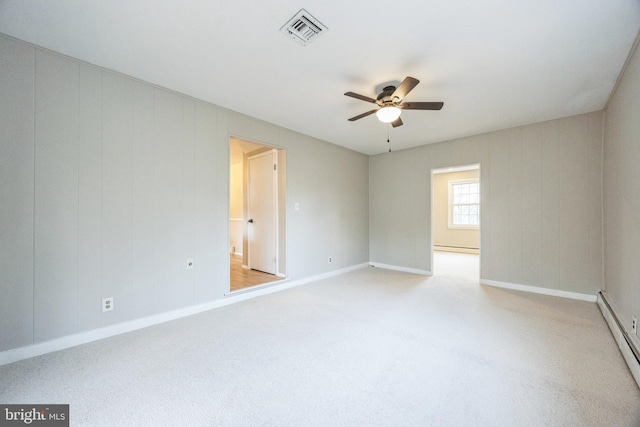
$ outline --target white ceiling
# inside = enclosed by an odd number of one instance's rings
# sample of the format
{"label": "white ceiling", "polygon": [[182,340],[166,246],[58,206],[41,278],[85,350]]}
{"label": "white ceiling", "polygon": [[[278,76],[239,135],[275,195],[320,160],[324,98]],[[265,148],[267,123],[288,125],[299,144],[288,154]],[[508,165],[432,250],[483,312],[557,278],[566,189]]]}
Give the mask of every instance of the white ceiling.
{"label": "white ceiling", "polygon": [[[253,1],[243,0],[93,0],[0,0],[0,32],[233,110],[368,154],[387,151],[387,127],[373,115],[351,123],[346,119],[371,109],[372,105],[343,95],[348,90],[374,98],[382,84],[412,76],[422,81],[407,97],[406,101],[444,101],[442,111],[403,111],[404,126],[390,129],[391,147],[395,150],[603,109],[640,27],[640,0],[497,0],[467,1],[399,0],[304,0]],[[304,48],[278,31],[301,7],[306,9],[329,28],[327,32]]]}

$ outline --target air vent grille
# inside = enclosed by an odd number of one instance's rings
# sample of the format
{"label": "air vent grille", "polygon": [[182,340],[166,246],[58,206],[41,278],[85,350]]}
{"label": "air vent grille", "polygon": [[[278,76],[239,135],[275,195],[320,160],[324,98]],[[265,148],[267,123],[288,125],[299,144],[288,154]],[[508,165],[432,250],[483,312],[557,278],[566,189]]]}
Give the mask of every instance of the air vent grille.
{"label": "air vent grille", "polygon": [[328,30],[322,23],[312,16],[309,12],[302,8],[297,14],[281,27],[280,31],[300,44],[304,46],[306,45]]}

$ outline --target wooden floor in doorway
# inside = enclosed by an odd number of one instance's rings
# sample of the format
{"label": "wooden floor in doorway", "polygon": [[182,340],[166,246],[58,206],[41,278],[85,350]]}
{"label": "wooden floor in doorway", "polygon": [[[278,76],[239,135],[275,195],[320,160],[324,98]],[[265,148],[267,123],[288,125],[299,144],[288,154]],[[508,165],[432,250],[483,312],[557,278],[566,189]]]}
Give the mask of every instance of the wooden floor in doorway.
{"label": "wooden floor in doorway", "polygon": [[230,291],[235,291],[275,281],[282,280],[281,278],[275,275],[262,272],[255,270],[250,270],[242,267],[242,256],[240,255],[232,254],[230,262]]}

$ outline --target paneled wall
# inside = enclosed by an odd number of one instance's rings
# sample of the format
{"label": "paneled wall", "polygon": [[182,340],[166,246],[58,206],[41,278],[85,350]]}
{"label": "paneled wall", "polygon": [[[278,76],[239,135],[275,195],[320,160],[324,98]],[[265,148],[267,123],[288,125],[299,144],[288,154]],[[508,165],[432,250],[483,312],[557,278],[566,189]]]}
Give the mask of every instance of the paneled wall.
{"label": "paneled wall", "polygon": [[481,278],[488,280],[590,294],[594,294],[602,287],[601,162],[603,121],[601,111],[402,151],[370,157],[370,261],[427,271],[431,271],[431,196],[430,169],[481,163],[482,216],[481,221]]}
{"label": "paneled wall", "polygon": [[[287,210],[287,276],[293,279],[308,277],[368,261],[368,162],[366,156],[182,95],[2,36],[0,40],[0,235],[0,351],[7,350],[221,298],[229,289],[229,134],[288,149]],[[320,183],[307,175],[308,169],[333,172]],[[114,297],[114,311],[102,313],[100,301],[105,297]],[[186,259],[195,259],[195,269],[187,270]],[[292,213],[294,200],[301,202],[302,210]],[[305,203],[313,198],[323,202],[316,206]],[[327,256],[335,256],[335,263],[327,264]]]}
{"label": "paneled wall", "polygon": [[39,50],[36,54],[35,83],[35,160],[34,285],[35,298],[33,302],[34,316],[34,341],[40,341],[74,333],[78,314],[78,288],[79,250],[78,246],[79,162],[78,126],[79,68],[78,64]]}
{"label": "paneled wall", "polygon": [[[617,88],[610,101],[606,113],[603,177],[604,185],[605,277],[605,289],[621,322],[627,331],[632,331],[632,316],[640,317],[640,198],[638,194],[640,186],[640,53],[637,47],[631,56]],[[636,346],[640,347],[640,337],[631,333],[630,337],[635,341]]]}
{"label": "paneled wall", "polygon": [[33,49],[26,48],[21,44],[0,39],[0,183],[0,289],[2,293],[0,297],[0,350],[27,345],[33,343],[34,329],[34,286],[34,170],[34,146],[35,130],[34,126],[35,106],[35,55]]}

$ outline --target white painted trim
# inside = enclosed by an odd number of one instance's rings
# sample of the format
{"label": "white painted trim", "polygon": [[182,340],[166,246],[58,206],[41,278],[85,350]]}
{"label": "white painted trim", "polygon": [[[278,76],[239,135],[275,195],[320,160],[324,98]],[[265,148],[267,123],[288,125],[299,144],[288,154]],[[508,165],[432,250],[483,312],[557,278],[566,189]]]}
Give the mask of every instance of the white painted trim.
{"label": "white painted trim", "polygon": [[232,222],[242,222],[243,220],[243,218],[230,218],[229,221]]}
{"label": "white painted trim", "polygon": [[202,304],[183,308],[121,323],[59,338],[31,345],[0,352],[0,366],[26,359],[69,348],[140,329],[174,320],[254,298],[278,292],[312,282],[335,276],[367,267],[369,263],[365,263],[322,274],[292,281],[280,281],[271,286],[266,286],[242,293],[228,294],[223,298]]}
{"label": "white painted trim", "polygon": [[553,289],[536,287],[536,286],[523,285],[497,281],[482,279],[479,282],[484,285],[521,291],[552,296],[560,297],[584,301],[593,302],[597,302],[597,296],[595,295],[578,293]]}
{"label": "white painted trim", "polygon": [[312,282],[321,280],[343,274],[353,271],[368,267],[370,265],[367,263],[363,263],[340,269],[305,278],[292,281],[290,287],[298,286]]}
{"label": "white painted trim", "polygon": [[391,265],[374,262],[370,262],[369,265],[375,267],[391,270],[399,271],[404,272],[421,275],[430,276],[433,274],[429,271],[424,270],[405,267]]}

